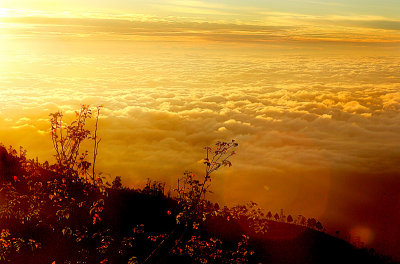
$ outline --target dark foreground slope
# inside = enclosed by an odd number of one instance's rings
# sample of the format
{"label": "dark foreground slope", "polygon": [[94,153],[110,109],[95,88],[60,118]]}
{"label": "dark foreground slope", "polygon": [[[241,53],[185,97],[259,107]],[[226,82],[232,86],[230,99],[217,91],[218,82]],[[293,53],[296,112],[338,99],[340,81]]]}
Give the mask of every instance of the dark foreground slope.
{"label": "dark foreground slope", "polygon": [[283,223],[270,222],[270,231],[267,235],[254,245],[264,261],[264,263],[274,263],[278,264],[289,263],[295,264],[316,263],[368,263],[390,263],[390,259],[379,255],[374,254],[373,250],[355,248],[347,242],[319,231],[300,226]]}
{"label": "dark foreground slope", "polygon": [[[123,188],[116,181],[111,187],[98,180],[94,183],[76,175],[72,172],[66,172],[57,167],[32,161],[12,150],[0,146],[0,263],[160,263],[322,263],[391,263],[389,259],[364,249],[357,249],[344,241],[306,227],[254,218],[251,207],[221,208],[209,202],[205,221],[198,226],[177,225],[176,217],[182,209],[176,200],[165,196],[161,184],[151,183],[142,189],[133,189]],[[269,229],[264,233],[259,230],[265,226]]]}
{"label": "dark foreground slope", "polygon": [[[390,257],[377,254],[373,249],[361,248],[357,248],[346,241],[322,232],[303,226],[273,221],[267,221],[268,231],[263,235],[254,234],[249,243],[249,247],[256,251],[256,255],[255,262],[279,264],[314,264],[347,263],[397,263]],[[239,223],[230,223],[222,221],[218,223],[214,222],[204,229],[216,236],[220,236],[223,239],[228,240],[241,233],[251,233],[251,230]]]}

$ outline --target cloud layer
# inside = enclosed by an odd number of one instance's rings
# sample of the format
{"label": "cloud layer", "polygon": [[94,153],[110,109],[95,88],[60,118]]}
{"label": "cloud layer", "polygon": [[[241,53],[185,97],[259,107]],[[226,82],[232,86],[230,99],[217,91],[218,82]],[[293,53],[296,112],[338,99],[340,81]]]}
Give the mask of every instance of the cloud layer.
{"label": "cloud layer", "polygon": [[[350,223],[364,220],[371,229],[383,228],[380,221],[367,216],[376,212],[398,212],[400,202],[392,193],[400,187],[399,173],[400,149],[400,77],[399,71],[400,57],[350,57],[272,56],[261,53],[254,55],[239,52],[225,56],[223,52],[216,53],[199,49],[171,49],[149,54],[143,51],[110,55],[20,54],[1,54],[0,101],[0,141],[6,144],[23,145],[32,153],[37,153],[42,159],[51,157],[51,147],[48,132],[48,114],[60,108],[70,114],[82,104],[105,104],[100,123],[101,144],[98,169],[113,176],[122,175],[124,183],[133,186],[142,185],[147,177],[167,181],[172,186],[185,169],[201,172],[202,147],[219,140],[236,139],[240,145],[237,155],[232,159],[233,167],[216,173],[213,199],[230,204],[251,200],[259,202],[263,207],[278,210],[283,207],[290,212],[318,217],[350,227]],[[389,214],[387,218],[394,222],[400,221],[398,213]],[[382,199],[387,195],[393,199]]]}

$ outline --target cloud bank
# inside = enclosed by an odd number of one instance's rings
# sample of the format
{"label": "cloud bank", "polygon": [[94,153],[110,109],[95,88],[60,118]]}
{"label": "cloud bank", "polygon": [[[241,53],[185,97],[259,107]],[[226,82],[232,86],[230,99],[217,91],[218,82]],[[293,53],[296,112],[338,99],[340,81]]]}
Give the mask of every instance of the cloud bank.
{"label": "cloud bank", "polygon": [[23,145],[32,153],[37,153],[41,159],[51,158],[48,113],[61,109],[70,114],[82,104],[105,104],[100,123],[100,134],[102,138],[98,163],[100,171],[122,176],[125,184],[136,186],[144,183],[147,177],[162,180],[173,186],[178,176],[188,169],[201,173],[202,148],[218,140],[236,139],[240,145],[238,153],[232,160],[234,167],[217,172],[212,199],[229,204],[253,200],[268,209],[277,210],[281,208],[293,213],[319,217],[349,227],[349,223],[364,221],[373,231],[385,228],[380,220],[371,216],[377,213],[387,212],[386,219],[394,223],[398,222],[400,202],[394,193],[400,186],[398,165],[400,160],[400,77],[399,71],[400,59],[395,57],[333,57],[287,56],[273,57],[262,54],[257,56],[238,54],[230,57],[201,50],[164,51],[149,57],[138,51],[129,54],[113,55],[67,55],[1,54],[1,60],[7,67],[0,79],[0,141],[16,146]]}

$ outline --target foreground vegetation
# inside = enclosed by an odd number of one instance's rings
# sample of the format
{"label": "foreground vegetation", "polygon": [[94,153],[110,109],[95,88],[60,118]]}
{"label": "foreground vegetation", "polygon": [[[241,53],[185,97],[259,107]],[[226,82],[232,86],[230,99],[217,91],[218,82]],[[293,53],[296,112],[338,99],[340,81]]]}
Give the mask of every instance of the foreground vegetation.
{"label": "foreground vegetation", "polygon": [[[212,148],[205,147],[205,174],[200,177],[188,171],[179,180],[175,196],[165,195],[164,184],[150,180],[143,189],[124,188],[120,177],[116,177],[112,183],[105,183],[101,175],[96,174],[94,167],[100,140],[97,135],[97,125],[101,107],[97,108],[96,123],[94,133],[86,129],[86,120],[93,117],[89,107],[83,106],[72,123],[67,125],[62,122],[63,115],[59,112],[51,115],[51,135],[56,153],[56,164],[26,159],[26,151],[0,146],[0,263],[190,263],[390,263],[390,259],[364,249],[356,249],[348,243],[315,230],[322,230],[322,224],[315,220],[298,219],[298,225],[294,225],[292,216],[285,217],[287,223],[282,222],[278,215],[266,214],[254,203],[228,208],[207,201],[206,196],[215,172],[225,166],[231,166],[229,159],[238,145],[235,141],[218,143]],[[93,140],[91,163],[88,152],[79,150],[82,140]]]}

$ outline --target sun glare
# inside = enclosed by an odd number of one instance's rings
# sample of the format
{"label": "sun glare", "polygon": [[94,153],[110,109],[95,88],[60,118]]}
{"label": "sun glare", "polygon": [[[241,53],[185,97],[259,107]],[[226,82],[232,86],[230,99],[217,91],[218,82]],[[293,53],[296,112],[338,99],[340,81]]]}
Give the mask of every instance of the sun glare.
{"label": "sun glare", "polygon": [[8,10],[4,8],[0,8],[0,18],[5,17],[7,17],[8,13]]}

